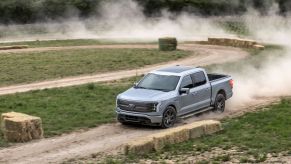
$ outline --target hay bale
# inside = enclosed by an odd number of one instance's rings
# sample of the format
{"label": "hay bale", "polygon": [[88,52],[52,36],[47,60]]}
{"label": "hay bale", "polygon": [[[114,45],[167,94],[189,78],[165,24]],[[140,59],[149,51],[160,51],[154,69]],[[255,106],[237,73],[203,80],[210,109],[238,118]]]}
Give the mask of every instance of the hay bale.
{"label": "hay bale", "polygon": [[167,37],[163,38],[159,38],[159,50],[162,51],[173,51],[177,49],[177,39],[172,37]]}
{"label": "hay bale", "polygon": [[162,51],[173,51],[177,49],[176,46],[175,46],[171,44],[160,44],[159,46],[159,50]]}
{"label": "hay bale", "polygon": [[207,121],[203,123],[204,129],[204,134],[207,135],[215,133],[222,130],[222,127],[220,122],[218,121],[210,120],[208,121]]}
{"label": "hay bale", "polygon": [[156,151],[160,151],[162,149],[167,145],[171,144],[180,143],[189,140],[189,129],[185,129],[184,127],[178,127],[176,128],[170,129],[164,132],[163,132],[153,135],[154,144],[154,148]]}
{"label": "hay bale", "polygon": [[27,133],[20,133],[13,131],[5,131],[4,136],[5,139],[10,142],[27,142],[31,140],[32,140],[30,135]]}
{"label": "hay bale", "polygon": [[189,131],[189,138],[191,139],[201,137],[203,134],[204,136],[205,130],[203,129],[205,129],[203,125],[204,123],[204,121],[198,121],[200,122],[193,123],[186,126],[186,127]]}
{"label": "hay bale", "polygon": [[252,40],[240,39],[224,38],[208,38],[208,43],[213,45],[230,46],[235,47],[248,48],[252,48],[256,43],[257,45],[256,41]]}
{"label": "hay bale", "polygon": [[10,46],[2,46],[1,45],[0,50],[4,50],[17,49],[22,49],[29,48],[29,46],[27,45],[14,45]]}
{"label": "hay bale", "polygon": [[42,120],[38,117],[32,116],[20,113],[12,112],[8,112],[10,113],[3,113],[1,116],[1,128],[3,132],[4,136],[5,139],[10,142],[25,142],[29,141],[33,139],[39,139],[43,137]]}
{"label": "hay bale", "polygon": [[153,151],[154,149],[154,142],[152,137],[151,136],[147,136],[149,137],[142,138],[138,140],[134,141],[133,141],[129,143],[124,146],[124,154],[130,154],[128,153],[138,154],[142,154]]}
{"label": "hay bale", "polygon": [[265,48],[265,46],[257,44],[252,46],[254,47],[253,48],[261,50],[264,50]]}
{"label": "hay bale", "polygon": [[163,149],[166,145],[180,143],[188,140],[192,138],[197,138],[203,135],[211,134],[216,132],[222,130],[220,121],[206,120],[204,121],[200,121],[196,122],[186,125],[174,128],[168,129],[165,131],[147,136],[131,142],[124,146],[124,152],[125,154],[132,153],[141,154],[146,153],[152,151],[159,151]]}

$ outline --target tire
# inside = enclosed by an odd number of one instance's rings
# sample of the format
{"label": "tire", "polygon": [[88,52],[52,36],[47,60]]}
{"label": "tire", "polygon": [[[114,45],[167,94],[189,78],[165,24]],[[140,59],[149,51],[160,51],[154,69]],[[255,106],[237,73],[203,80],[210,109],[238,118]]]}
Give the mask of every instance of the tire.
{"label": "tire", "polygon": [[216,97],[213,111],[219,113],[223,113],[225,109],[225,105],[226,99],[224,95],[219,93]]}
{"label": "tire", "polygon": [[161,125],[162,128],[168,128],[173,127],[176,121],[176,117],[177,115],[175,108],[171,106],[168,106],[163,114],[163,117]]}

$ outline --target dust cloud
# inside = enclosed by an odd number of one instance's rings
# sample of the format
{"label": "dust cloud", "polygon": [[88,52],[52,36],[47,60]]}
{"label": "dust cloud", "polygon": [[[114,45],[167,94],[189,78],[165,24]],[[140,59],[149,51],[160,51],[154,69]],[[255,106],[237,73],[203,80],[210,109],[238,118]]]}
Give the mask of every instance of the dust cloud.
{"label": "dust cloud", "polygon": [[26,40],[39,40],[62,39],[101,39],[103,38],[117,40],[152,41],[156,41],[158,37],[169,36],[175,36],[180,40],[196,40],[207,39],[208,36],[225,36],[230,35],[223,29],[218,26],[214,20],[217,18],[209,18],[207,19],[185,13],[175,15],[168,12],[166,10],[162,12],[162,16],[158,18],[148,18],[143,14],[142,9],[137,3],[131,0],[123,0],[118,2],[114,1],[105,1],[101,4],[100,11],[101,15],[89,17],[85,19],[75,18],[74,17],[64,20],[60,20],[57,22],[51,22],[20,25],[0,25],[0,42],[4,42]]}
{"label": "dust cloud", "polygon": [[233,34],[228,33],[226,30],[217,24],[217,20],[229,19],[243,21],[251,33],[250,38],[266,43],[279,44],[284,46],[286,50],[278,57],[263,58],[259,61],[260,67],[255,66],[251,64],[246,64],[238,70],[221,69],[217,68],[217,73],[224,73],[232,75],[235,81],[234,96],[230,102],[234,110],[237,105],[244,104],[258,97],[283,96],[291,94],[291,86],[289,83],[291,79],[291,21],[290,16],[282,16],[278,15],[278,7],[275,3],[266,16],[262,16],[254,10],[250,9],[248,13],[242,16],[236,17],[211,17],[205,18],[184,13],[177,15],[173,15],[165,10],[160,18],[148,18],[143,14],[142,9],[139,5],[131,0],[123,0],[118,3],[111,1],[103,3],[101,9],[101,15],[85,19],[73,18],[56,22],[52,22],[21,25],[0,25],[0,42],[27,40],[71,39],[101,39],[103,38],[116,40],[151,41],[155,41],[158,37],[167,36],[173,36],[177,37],[179,41],[186,40],[204,40],[208,37],[212,36],[221,37],[238,37]]}
{"label": "dust cloud", "polygon": [[246,63],[243,67],[238,70],[220,70],[223,72],[232,75],[236,82],[234,90],[235,95],[234,96],[230,103],[232,107],[231,109],[235,110],[238,105],[242,105],[255,100],[260,97],[272,97],[291,96],[291,84],[290,86],[291,76],[291,21],[290,16],[284,16],[277,15],[278,8],[275,3],[273,7],[266,16],[262,16],[252,10],[247,14],[239,18],[244,21],[251,33],[253,39],[266,43],[280,45],[284,50],[278,52],[270,50],[264,54],[267,57],[262,57],[255,63],[250,64]]}

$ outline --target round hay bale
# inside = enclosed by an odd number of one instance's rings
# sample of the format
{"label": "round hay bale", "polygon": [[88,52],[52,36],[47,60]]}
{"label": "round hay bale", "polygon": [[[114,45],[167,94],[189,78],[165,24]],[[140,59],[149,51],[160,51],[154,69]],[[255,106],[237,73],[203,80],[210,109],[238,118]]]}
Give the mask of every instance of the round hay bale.
{"label": "round hay bale", "polygon": [[172,37],[168,37],[164,38],[159,38],[159,49],[162,51],[173,51],[177,49],[177,39]]}

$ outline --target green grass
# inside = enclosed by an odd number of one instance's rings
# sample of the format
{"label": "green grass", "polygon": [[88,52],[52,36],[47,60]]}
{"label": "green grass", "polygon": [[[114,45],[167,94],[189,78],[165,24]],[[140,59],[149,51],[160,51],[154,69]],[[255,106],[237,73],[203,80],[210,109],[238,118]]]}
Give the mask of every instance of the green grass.
{"label": "green grass", "polygon": [[[291,99],[287,98],[282,100],[279,104],[271,105],[263,109],[253,113],[248,113],[241,117],[223,120],[222,123],[224,130],[213,135],[204,136],[200,138],[177,144],[167,145],[162,151],[141,155],[130,154],[129,156],[121,156],[123,155],[112,157],[110,156],[106,159],[110,159],[111,163],[137,163],[141,159],[145,160],[150,159],[156,161],[160,161],[166,159],[174,160],[178,159],[180,160],[185,158],[184,155],[192,156],[206,151],[210,151],[214,148],[221,148],[225,150],[236,147],[242,152],[240,162],[265,162],[267,153],[291,152]],[[230,161],[231,159],[230,155],[224,154],[211,159],[200,161],[202,163],[207,163],[216,162],[220,163]],[[247,155],[253,155],[254,160],[249,159]],[[104,163],[108,163],[105,159]]]}
{"label": "green grass", "polygon": [[0,55],[0,86],[3,86],[13,84],[26,83],[50,79],[61,78],[68,76],[73,76],[85,74],[90,74],[127,69],[132,69],[139,68],[146,65],[149,65],[172,60],[176,60],[190,55],[190,52],[182,51],[163,52],[155,49],[88,49],[84,50],[77,50],[55,51],[24,53],[6,53]]}
{"label": "green grass", "polygon": [[[224,120],[223,123],[224,130],[216,135],[211,136],[207,136],[179,144],[169,145],[164,151],[169,152],[173,152],[181,153],[189,151],[204,151],[209,150],[214,147],[229,148],[236,146],[249,153],[255,155],[262,153],[262,154],[271,153],[278,153],[284,151],[290,151],[291,147],[291,106],[291,99],[283,99],[280,104],[270,106],[268,110],[263,111],[254,113],[249,113],[241,117],[232,119]],[[196,144],[196,148],[192,147]]]}
{"label": "green grass", "polygon": [[69,39],[67,40],[56,40],[38,41],[39,40],[33,41],[14,42],[4,43],[0,43],[0,46],[20,45],[27,45],[32,48],[35,47],[53,47],[72,46],[77,46],[92,45],[117,44],[142,44],[140,43],[147,44],[151,44],[155,42],[143,42],[135,43],[120,41],[108,40],[104,39],[100,40],[94,39]]}
{"label": "green grass", "polygon": [[[112,83],[104,84],[89,84],[80,86],[54,89],[50,89],[39,91],[34,91],[25,93],[21,93],[12,95],[0,96],[0,114],[3,113],[12,111],[19,112],[41,117],[42,118],[45,137],[48,137],[84,128],[89,128],[97,126],[101,124],[113,122],[115,121],[115,99],[117,94],[125,90],[132,85],[134,78]],[[3,138],[0,134],[0,146],[7,146],[7,142],[4,142]]]}

